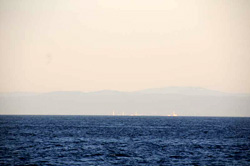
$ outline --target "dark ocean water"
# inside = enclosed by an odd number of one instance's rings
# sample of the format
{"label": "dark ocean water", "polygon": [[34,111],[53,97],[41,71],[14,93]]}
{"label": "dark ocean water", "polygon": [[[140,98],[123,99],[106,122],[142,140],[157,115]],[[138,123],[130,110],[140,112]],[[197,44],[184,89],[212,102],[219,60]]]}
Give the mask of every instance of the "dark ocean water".
{"label": "dark ocean water", "polygon": [[250,118],[229,118],[207,117],[155,117],[105,116],[0,116],[0,165],[106,165],[186,165],[250,165]]}

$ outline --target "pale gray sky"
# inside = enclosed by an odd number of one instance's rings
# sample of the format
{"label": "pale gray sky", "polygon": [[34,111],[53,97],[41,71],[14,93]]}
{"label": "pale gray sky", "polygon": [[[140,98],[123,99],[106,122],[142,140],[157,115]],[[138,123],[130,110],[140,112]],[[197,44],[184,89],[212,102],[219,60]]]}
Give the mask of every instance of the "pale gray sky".
{"label": "pale gray sky", "polygon": [[109,89],[129,91],[148,88],[171,86],[197,86],[227,92],[239,92],[250,93],[250,0],[131,0],[76,0],[70,1],[58,0],[0,0],[0,92],[26,91],[33,92],[64,91],[76,90],[85,91]]}

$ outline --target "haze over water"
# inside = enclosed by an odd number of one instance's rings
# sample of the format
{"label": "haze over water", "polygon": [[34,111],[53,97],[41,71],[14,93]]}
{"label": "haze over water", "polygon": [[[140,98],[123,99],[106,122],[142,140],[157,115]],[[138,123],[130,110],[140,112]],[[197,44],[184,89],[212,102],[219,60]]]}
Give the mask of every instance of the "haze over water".
{"label": "haze over water", "polygon": [[[233,0],[227,1],[207,0],[89,0],[0,0],[0,165],[151,165],[250,165],[250,55],[250,0]],[[166,117],[171,114],[181,116]],[[123,116],[109,116],[113,114]]]}

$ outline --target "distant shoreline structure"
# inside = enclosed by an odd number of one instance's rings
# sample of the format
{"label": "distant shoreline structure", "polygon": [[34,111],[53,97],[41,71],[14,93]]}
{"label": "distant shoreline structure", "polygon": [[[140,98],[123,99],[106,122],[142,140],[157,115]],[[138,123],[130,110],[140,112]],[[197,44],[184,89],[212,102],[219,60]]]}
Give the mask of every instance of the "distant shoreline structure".
{"label": "distant shoreline structure", "polygon": [[168,115],[169,116],[178,116],[174,111],[173,113]]}
{"label": "distant shoreline structure", "polygon": [[137,113],[137,112],[136,110],[135,114],[126,115],[123,110],[122,114],[115,114],[115,111],[113,111],[112,114],[112,116],[142,116],[142,115]]}
{"label": "distant shoreline structure", "polygon": [[[112,116],[146,116],[144,115],[139,114],[138,115],[137,110],[134,114],[126,115],[123,110],[122,114],[115,114],[115,111],[113,111],[112,114]],[[179,116],[174,112],[172,114],[168,114],[167,116]],[[160,116],[166,116],[166,115],[157,115]]]}

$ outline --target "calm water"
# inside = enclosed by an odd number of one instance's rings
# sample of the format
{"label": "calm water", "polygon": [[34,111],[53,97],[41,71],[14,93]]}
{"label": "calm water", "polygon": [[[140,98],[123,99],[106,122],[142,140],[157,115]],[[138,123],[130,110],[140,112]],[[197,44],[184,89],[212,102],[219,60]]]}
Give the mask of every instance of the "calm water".
{"label": "calm water", "polygon": [[106,165],[191,165],[250,165],[250,118],[226,118],[204,117],[137,117],[91,116],[0,116],[0,165]]}

